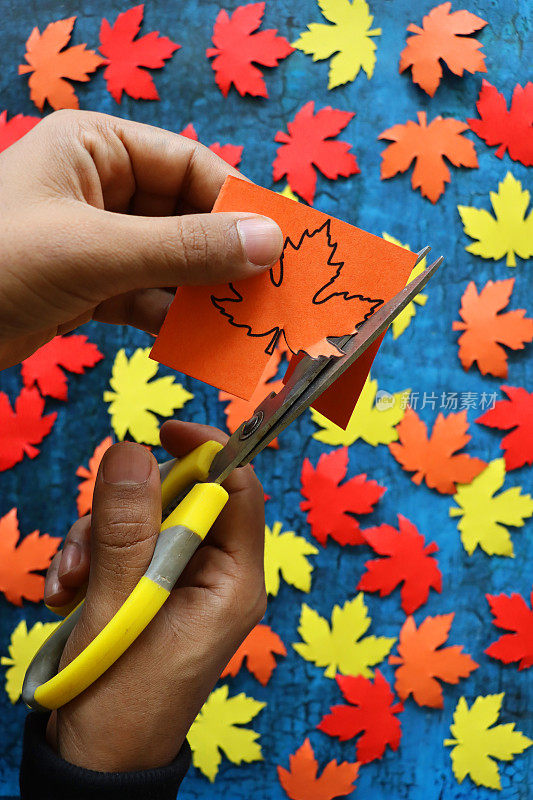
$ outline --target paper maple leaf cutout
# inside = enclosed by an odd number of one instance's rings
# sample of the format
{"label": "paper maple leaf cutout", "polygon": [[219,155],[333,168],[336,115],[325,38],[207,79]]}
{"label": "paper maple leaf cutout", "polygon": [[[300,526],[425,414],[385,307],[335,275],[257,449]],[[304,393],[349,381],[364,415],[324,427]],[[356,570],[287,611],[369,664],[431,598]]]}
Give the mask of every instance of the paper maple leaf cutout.
{"label": "paper maple leaf cutout", "polygon": [[0,391],[0,471],[7,470],[22,460],[25,455],[34,459],[40,452],[35,445],[40,443],[46,435],[50,433],[57,416],[56,412],[43,416],[44,402],[37,389],[22,388],[12,408],[8,396]]}
{"label": "paper maple leaf cutout", "polygon": [[401,738],[401,725],[397,715],[403,711],[403,703],[394,703],[395,698],[389,684],[380,671],[376,669],[374,682],[362,676],[357,677],[337,675],[336,680],[343,695],[350,705],[336,705],[331,708],[331,713],[323,717],[317,728],[327,734],[343,741],[349,740],[362,733],[357,743],[356,750],[357,761],[364,764],[383,757],[387,744],[394,752],[398,749]]}
{"label": "paper maple leaf cutout", "polygon": [[355,79],[361,69],[366,73],[368,80],[372,77],[376,61],[376,43],[370,38],[381,35],[381,28],[371,29],[374,17],[369,13],[368,4],[363,0],[322,0],[318,0],[323,15],[332,25],[312,23],[308,25],[308,30],[302,33],[297,41],[293,43],[294,47],[313,57],[313,61],[325,60],[335,54],[330,63],[328,89],[332,89]]}
{"label": "paper maple leaf cutout", "polygon": [[373,511],[375,505],[386,490],[374,480],[366,480],[366,474],[358,475],[341,484],[346,477],[348,465],[348,451],[346,447],[327,454],[321,454],[315,469],[307,457],[303,463],[301,477],[301,491],[306,500],[300,503],[300,508],[307,513],[307,520],[311,527],[311,533],[320,544],[325,545],[329,536],[342,545],[364,543],[365,539],[361,536],[359,522],[352,514],[367,514]]}
{"label": "paper maple leaf cutout", "polygon": [[[493,624],[497,627],[514,632],[502,635],[497,641],[493,643],[485,650],[486,654],[507,664],[519,661],[518,668],[520,670],[533,666],[533,610],[529,608],[525,599],[519,593],[514,593],[509,596],[504,594],[496,595],[485,594],[494,618]],[[529,600],[533,607],[533,589]]]}
{"label": "paper maple leaf cutout", "polygon": [[[296,245],[287,236],[279,262],[269,270],[270,282],[265,284],[261,296],[261,305],[258,309],[256,299],[247,300],[245,283],[238,289],[230,283],[231,296],[223,298],[211,297],[214,306],[236,327],[245,328],[248,336],[265,337],[265,353],[272,354],[282,334],[292,354],[303,350],[314,358],[323,355],[339,355],[339,349],[325,338],[353,333],[383,302],[341,288],[343,262],[334,262],[337,244],[331,241],[330,219],[313,232],[305,230]],[[298,315],[294,310],[294,297],[298,297]]]}
{"label": "paper maple leaf cutout", "polygon": [[526,166],[533,166],[533,83],[529,82],[523,88],[518,84],[514,88],[510,109],[508,110],[504,95],[483,78],[482,85],[476,106],[480,119],[474,118],[466,120],[473,131],[490,146],[499,145],[495,156],[502,159],[507,150],[511,159],[519,161]]}
{"label": "paper maple leaf cutout", "polygon": [[247,668],[263,686],[267,685],[276,666],[275,654],[286,656],[286,649],[281,638],[267,625],[261,624],[255,626],[233,656],[221,674],[221,678],[229,676],[236,677],[246,659]]}
{"label": "paper maple leaf cutout", "polygon": [[[242,158],[243,146],[238,146],[230,144],[222,145],[217,141],[209,146],[209,149],[232,166],[237,168]],[[179,134],[195,141],[198,141],[198,135],[192,123],[189,123]]]}
{"label": "paper maple leaf cutout", "polygon": [[313,567],[306,556],[311,555],[316,555],[319,551],[303,537],[297,535],[292,531],[282,532],[282,522],[275,522],[271,529],[265,525],[265,583],[267,594],[277,596],[280,585],[280,574],[287,583],[305,592],[309,592],[311,587],[311,575]]}
{"label": "paper maple leaf cutout", "polygon": [[20,139],[40,121],[40,117],[26,116],[18,113],[7,122],[7,110],[0,112],[0,152],[1,152]]}
{"label": "paper maple leaf cutout", "polygon": [[525,217],[530,198],[530,192],[526,190],[522,191],[522,184],[509,171],[503,181],[499,183],[498,192],[490,192],[490,197],[495,217],[485,209],[458,205],[458,209],[462,220],[465,233],[472,238],[479,240],[464,248],[469,252],[487,259],[499,260],[506,256],[506,266],[516,267],[516,255],[526,260],[533,255],[533,210]]}
{"label": "paper maple leaf cutout", "polygon": [[57,336],[41,347],[34,353],[22,362],[21,367],[22,378],[26,387],[32,387],[36,383],[42,396],[49,396],[61,400],[67,400],[67,379],[63,369],[82,375],[87,367],[92,367],[104,357],[95,344],[89,342],[85,335],[74,334],[69,336]]}
{"label": "paper maple leaf cutout", "polygon": [[338,764],[336,760],[330,761],[324,768],[321,774],[318,778],[318,764],[308,737],[297,751],[289,756],[290,770],[277,766],[278,778],[288,797],[292,800],[334,800],[339,797],[345,797],[353,792],[359,769],[359,764],[346,762]]}
{"label": "paper maple leaf cutout", "polygon": [[124,348],[118,351],[113,365],[110,385],[113,391],[104,391],[103,400],[110,403],[108,410],[113,428],[118,439],[122,441],[128,431],[135,441],[153,445],[159,445],[159,426],[156,414],[169,417],[176,409],[180,409],[194,396],[180,384],[176,384],[172,376],[166,376],[153,380],[149,380],[157,374],[159,364],[149,358],[150,348],[138,348],[128,360]]}
{"label": "paper maple leaf cutout", "polygon": [[321,442],[336,446],[340,445],[349,446],[360,438],[373,446],[381,444],[389,444],[397,439],[398,435],[395,427],[404,415],[410,389],[392,395],[387,392],[380,390],[377,402],[378,388],[377,380],[373,380],[369,374],[346,429],[340,427],[331,422],[323,415],[311,408],[312,419],[321,429],[313,434],[313,438]]}
{"label": "paper maple leaf cutout", "polygon": [[84,479],[78,486],[78,495],[76,500],[78,512],[80,517],[90,512],[92,508],[92,504],[95,481],[102,458],[107,449],[112,446],[113,442],[112,438],[108,436],[96,447],[93,454],[89,460],[89,464],[88,468],[81,465],[76,469],[76,475]]}
{"label": "paper maple leaf cutout", "polygon": [[[391,325],[393,338],[396,339],[403,333],[410,324],[416,313],[416,304],[422,307],[426,304],[428,297],[425,293],[419,292],[409,304],[393,320]],[[421,274],[427,267],[425,256],[412,270],[407,283],[409,283]],[[409,245],[403,244],[396,238],[383,231],[382,236],[383,239],[405,249],[410,250]]]}
{"label": "paper maple leaf cutout", "polygon": [[420,188],[422,196],[426,197],[434,204],[445,191],[445,184],[450,182],[450,172],[444,160],[444,156],[455,166],[478,168],[478,163],[474,144],[461,134],[469,128],[465,123],[453,118],[435,117],[428,126],[426,112],[417,113],[419,123],[410,120],[404,125],[398,124],[382,132],[377,138],[393,141],[382,153],[381,179],[388,179],[400,172],[405,172],[415,159],[415,165],[411,178],[412,189]]}
{"label": "paper maple leaf cutout", "polygon": [[0,657],[0,664],[7,667],[5,678],[5,689],[12,704],[16,703],[20,697],[26,672],[34,656],[45,641],[58,626],[59,622],[50,622],[46,623],[36,622],[28,631],[26,620],[22,619],[13,631],[10,638],[10,644],[8,649],[9,655]]}
{"label": "paper maple leaf cutout", "polygon": [[38,108],[42,110],[46,99],[54,109],[70,108],[79,109],[79,102],[72,85],[66,79],[84,82],[89,81],[89,74],[106,62],[94,50],[86,50],[86,45],[82,44],[67,48],[76,17],[69,18],[50,23],[42,33],[35,26],[27,41],[25,58],[28,64],[19,65],[18,71],[19,75],[31,73],[28,81],[31,99]]}
{"label": "paper maple leaf cutout", "polygon": [[53,556],[57,550],[61,539],[57,537],[52,537],[47,534],[39,535],[39,531],[34,531],[19,541],[20,535],[16,507],[0,518],[0,590],[9,602],[21,607],[23,598],[36,602],[42,600],[44,589],[44,577],[34,571],[47,569]]}
{"label": "paper maple leaf cutout", "polygon": [[439,680],[452,684],[457,684],[460,678],[467,678],[479,665],[467,654],[462,652],[464,647],[457,645],[442,648],[448,637],[454,613],[424,618],[417,629],[414,618],[410,615],[405,621],[399,634],[398,655],[389,656],[389,664],[398,665],[395,675],[395,691],[401,699],[406,700],[411,694],[418,705],[434,708],[443,708],[443,694]]}
{"label": "paper maple leaf cutout", "polygon": [[386,524],[364,530],[363,536],[374,551],[384,557],[366,562],[366,571],[362,576],[356,589],[372,592],[378,591],[381,597],[388,595],[401,583],[401,604],[405,614],[411,614],[427,601],[430,589],[442,592],[442,577],[437,560],[431,555],[439,550],[435,541],[426,545],[424,537],[409,520],[398,514],[399,531]]}
{"label": "paper maple leaf cutout", "polygon": [[502,440],[501,447],[504,451],[504,458],[507,472],[528,464],[533,464],[533,393],[527,392],[524,388],[508,386],[500,386],[501,390],[507,395],[508,399],[496,402],[495,406],[484,413],[476,422],[493,428],[507,430],[512,429]]}
{"label": "paper maple leaf cutout", "polygon": [[449,513],[451,517],[462,517],[458,523],[462,544],[470,556],[478,545],[489,555],[514,556],[513,545],[509,532],[505,526],[522,527],[525,519],[533,515],[533,501],[530,495],[521,493],[521,487],[512,487],[495,496],[496,491],[503,486],[505,478],[505,464],[503,459],[496,459],[489,463],[485,470],[468,485],[460,485],[453,498],[459,507],[451,507]]}
{"label": "paper maple leaf cutout", "polygon": [[232,84],[242,97],[246,94],[267,98],[268,94],[262,72],[254,64],[270,67],[275,67],[283,59],[293,52],[293,48],[285,38],[277,35],[277,29],[271,29],[255,32],[260,27],[265,8],[265,2],[259,2],[236,7],[231,16],[224,9],[220,10],[214,26],[212,40],[215,46],[206,50],[207,58],[213,58],[212,67],[215,72],[215,80],[222,94],[226,97]]}
{"label": "paper maple leaf cutout", "polygon": [[221,750],[232,763],[238,764],[262,760],[261,746],[256,742],[260,735],[252,730],[240,726],[250,722],[266,704],[247,696],[243,693],[228,698],[228,686],[224,685],[212,691],[190,728],[187,737],[192,753],[192,763],[213,783],[222,759]]}
{"label": "paper maple leaf cutout", "polygon": [[355,114],[327,106],[314,113],[314,101],[309,101],[296,114],[293,121],[287,124],[288,133],[277,131],[274,141],[282,143],[273,162],[273,178],[275,182],[286,176],[290,189],[304,199],[309,205],[313,203],[316,188],[317,176],[315,167],[327,178],[334,180],[341,176],[346,177],[360,172],[355,155],[350,152],[351,147],[349,143],[332,139],[346,127]]}
{"label": "paper maple leaf cutout", "polygon": [[486,462],[466,454],[454,454],[470,441],[471,437],[467,432],[468,428],[467,414],[466,410],[446,416],[439,413],[434,424],[431,436],[427,436],[427,427],[412,408],[407,408],[404,416],[397,427],[399,441],[388,445],[391,453],[407,472],[415,472],[411,480],[419,486],[424,479],[427,486],[445,494],[453,494],[456,490],[456,483],[467,484],[486,467]]}
{"label": "paper maple leaf cutout", "polygon": [[422,27],[412,24],[408,25],[407,30],[416,35],[407,39],[406,46],[400,56],[400,73],[412,66],[412,80],[432,97],[439,85],[443,74],[440,59],[442,59],[453,73],[461,77],[465,70],[470,73],[487,72],[484,53],[479,52],[482,44],[467,35],[483,28],[488,22],[465,10],[450,12],[452,2],[446,2],[434,8],[423,18]]}
{"label": "paper maple leaf cutout", "polygon": [[301,657],[321,668],[325,668],[324,677],[334,678],[337,672],[347,675],[361,675],[366,678],[373,676],[371,668],[382,661],[389,653],[396,639],[386,637],[364,636],[371,623],[363,593],[359,593],[353,600],[345,602],[343,608],[335,604],[331,617],[331,625],[315,611],[304,603],[302,607],[298,632],[303,641],[292,646]]}
{"label": "paper maple leaf cutout", "polygon": [[514,278],[500,281],[488,281],[479,294],[474,282],[469,283],[461,299],[461,307],[459,313],[463,321],[453,321],[452,330],[465,332],[459,337],[459,357],[464,369],[468,371],[475,361],[481,373],[506,378],[508,373],[507,355],[501,344],[515,350],[520,350],[533,339],[533,319],[525,317],[526,311],[522,309],[499,313],[509,302],[514,284]]}
{"label": "paper maple leaf cutout", "polygon": [[444,745],[452,748],[451,754],[453,772],[458,782],[461,783],[468,775],[476,785],[494,789],[501,789],[501,785],[498,765],[494,759],[512,761],[515,755],[521,753],[533,743],[528,737],[514,730],[515,723],[495,725],[498,720],[504,693],[477,697],[469,709],[464,697],[460,698],[454,713],[454,721],[449,730],[454,738],[444,740]]}

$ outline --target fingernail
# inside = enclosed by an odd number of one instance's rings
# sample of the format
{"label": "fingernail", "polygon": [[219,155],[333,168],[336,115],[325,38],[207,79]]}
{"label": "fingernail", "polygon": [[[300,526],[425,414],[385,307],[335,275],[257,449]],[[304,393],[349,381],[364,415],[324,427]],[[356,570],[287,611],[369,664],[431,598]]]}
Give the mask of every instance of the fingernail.
{"label": "fingernail", "polygon": [[47,603],[52,598],[60,594],[63,590],[58,578],[56,564],[62,554],[58,553],[51,562],[48,572],[45,578],[44,597]]}
{"label": "fingernail", "polygon": [[283,237],[280,227],[272,220],[266,217],[258,216],[238,220],[237,228],[246,257],[251,264],[257,266],[268,266],[272,264],[280,257],[283,246]]}
{"label": "fingernail", "polygon": [[63,576],[67,575],[78,566],[81,560],[81,548],[77,542],[67,542],[63,550],[59,567],[58,573],[60,580]]}
{"label": "fingernail", "polygon": [[116,485],[139,484],[143,483],[148,479],[151,469],[151,458],[148,450],[139,445],[124,443],[112,447],[104,454],[103,477],[105,482]]}

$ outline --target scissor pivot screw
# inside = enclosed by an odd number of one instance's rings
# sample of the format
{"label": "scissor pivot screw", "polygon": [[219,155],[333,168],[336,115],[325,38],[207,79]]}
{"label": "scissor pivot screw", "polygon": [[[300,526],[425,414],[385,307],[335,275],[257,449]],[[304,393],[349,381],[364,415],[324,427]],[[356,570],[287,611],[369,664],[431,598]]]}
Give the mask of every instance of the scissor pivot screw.
{"label": "scissor pivot screw", "polygon": [[240,439],[245,439],[254,433],[261,424],[264,418],[264,414],[261,410],[252,416],[249,420],[245,422],[241,430]]}

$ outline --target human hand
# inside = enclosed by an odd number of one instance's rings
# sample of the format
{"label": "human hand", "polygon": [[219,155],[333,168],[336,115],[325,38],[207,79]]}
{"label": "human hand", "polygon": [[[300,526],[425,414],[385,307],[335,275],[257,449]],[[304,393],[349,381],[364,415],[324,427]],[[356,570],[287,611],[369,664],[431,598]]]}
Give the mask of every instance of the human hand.
{"label": "human hand", "polygon": [[66,333],[90,319],[117,324],[129,324],[150,333],[157,333],[173,296],[172,288],[184,284],[215,284],[246,277],[275,262],[282,250],[282,234],[276,223],[264,217],[246,213],[208,214],[227,175],[242,175],[201,144],[162,129],[93,112],[59,111],[45,118],[30,132],[0,155],[1,250],[0,255],[0,369],[16,364],[59,333]]}
{"label": "human hand", "polygon": [[[231,497],[208,536],[192,558],[165,604],[139,638],[97,682],[49,718],[48,738],[63,759],[82,767],[99,771],[131,771],[166,765],[175,758],[195,717],[231,656],[265,612],[266,600],[263,566],[264,542],[264,505],[262,488],[250,466],[235,470],[224,484]],[[80,585],[89,579],[82,616],[67,643],[60,668],[73,659],[97,634],[120,607],[148,566],[161,524],[161,491],[158,467],[151,453],[139,444],[120,443],[106,451],[96,480],[92,514],[77,521],[69,531],[63,551],[55,556],[46,579],[45,601],[55,607],[70,602]],[[171,421],[161,428],[161,442],[172,455],[182,456],[209,438],[224,441],[225,435],[207,426]]]}

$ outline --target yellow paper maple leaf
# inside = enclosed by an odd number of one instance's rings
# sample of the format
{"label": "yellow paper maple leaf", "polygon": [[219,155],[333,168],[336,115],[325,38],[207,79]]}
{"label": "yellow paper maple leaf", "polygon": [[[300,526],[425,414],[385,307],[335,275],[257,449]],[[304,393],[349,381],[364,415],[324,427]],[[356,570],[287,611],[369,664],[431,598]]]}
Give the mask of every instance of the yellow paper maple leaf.
{"label": "yellow paper maple leaf", "polygon": [[462,220],[465,233],[478,241],[466,246],[467,251],[484,258],[498,260],[507,255],[506,266],[516,266],[516,254],[525,260],[533,255],[533,210],[525,217],[530,198],[530,192],[522,189],[521,183],[509,171],[503,181],[499,183],[498,192],[490,192],[490,198],[495,217],[488,210],[458,205],[458,209]]}
{"label": "yellow paper maple leaf", "polygon": [[375,404],[378,386],[377,380],[373,380],[369,374],[347,427],[345,430],[331,422],[324,416],[312,408],[311,413],[313,421],[323,429],[313,434],[313,438],[326,444],[348,446],[360,438],[373,446],[380,444],[388,444],[399,439],[395,427],[404,415],[410,389],[391,395],[384,391]]}
{"label": "yellow paper maple leaf", "polygon": [[165,376],[152,381],[158,370],[157,362],[149,358],[150,348],[138,348],[128,360],[124,348],[118,351],[113,365],[110,386],[115,391],[105,391],[103,397],[105,401],[110,403],[108,410],[113,428],[118,439],[122,441],[128,431],[135,441],[153,445],[159,445],[159,422],[155,414],[168,417],[181,408],[194,396],[171,376]]}
{"label": "yellow paper maple leaf", "polygon": [[[424,306],[428,299],[427,295],[422,292],[418,294],[392,322],[392,335],[395,340],[406,330],[416,313],[416,305]],[[409,283],[421,274],[426,269],[426,260],[424,257],[412,270],[407,283]],[[410,250],[409,245],[403,244],[396,238],[383,231],[381,238],[405,249]]]}
{"label": "yellow paper maple leaf", "polygon": [[302,607],[298,631],[304,642],[293,644],[294,649],[306,660],[312,662],[318,667],[326,667],[324,675],[329,678],[334,678],[337,672],[354,676],[361,675],[366,678],[372,677],[373,673],[370,668],[381,662],[389,653],[396,640],[395,638],[369,636],[362,638],[372,621],[368,614],[368,610],[364,602],[364,595],[361,591],[354,599],[345,603],[343,607],[335,605],[332,612],[331,624],[304,603]]}
{"label": "yellow paper maple leaf", "polygon": [[237,764],[262,760],[261,746],[256,742],[260,735],[253,730],[237,727],[250,721],[267,705],[241,693],[233,697],[228,697],[228,686],[224,685],[212,691],[189,730],[187,738],[192,751],[192,763],[213,783],[222,759],[221,750],[231,762]]}
{"label": "yellow paper maple leaf", "polygon": [[300,200],[294,193],[290,187],[288,183],[282,191],[276,192],[282,196],[292,200],[296,202],[300,202]]}
{"label": "yellow paper maple leaf", "polygon": [[453,747],[451,754],[453,773],[460,784],[467,775],[479,786],[495,789],[501,789],[499,770],[498,764],[493,759],[512,761],[515,755],[521,753],[533,744],[533,741],[519,731],[514,731],[514,723],[494,725],[498,720],[504,693],[477,697],[469,709],[464,697],[460,698],[454,713],[454,722],[449,729],[454,739],[445,739],[443,745]]}
{"label": "yellow paper maple leaf", "polygon": [[362,68],[370,80],[372,76],[376,61],[376,45],[371,37],[381,35],[381,28],[370,30],[374,18],[369,12],[368,4],[362,0],[323,0],[317,0],[323,15],[332,25],[314,23],[308,24],[308,30],[303,32],[292,46],[313,56],[313,61],[324,60],[336,53],[330,63],[328,89],[353,81]]}
{"label": "yellow paper maple leaf", "polygon": [[0,660],[1,665],[7,666],[5,688],[11,702],[16,703],[21,694],[24,677],[28,667],[35,654],[44,642],[56,628],[59,623],[53,622],[44,623],[36,622],[29,631],[26,622],[23,618],[12,632],[8,651],[10,656],[2,656]]}
{"label": "yellow paper maple leaf", "polygon": [[311,587],[311,575],[313,568],[306,555],[317,555],[318,549],[301,536],[296,535],[294,531],[282,532],[282,522],[275,522],[271,529],[265,525],[265,583],[267,594],[276,596],[279,590],[281,574],[285,582],[305,592],[309,592]]}
{"label": "yellow paper maple leaf", "polygon": [[521,487],[512,487],[494,497],[495,492],[503,486],[505,478],[505,463],[503,458],[494,460],[469,484],[458,485],[454,499],[460,508],[450,507],[449,514],[453,517],[461,516],[458,526],[464,548],[470,556],[478,545],[489,555],[514,556],[513,545],[509,532],[505,526],[522,527],[525,519],[533,515],[533,501],[530,495],[521,493]]}

